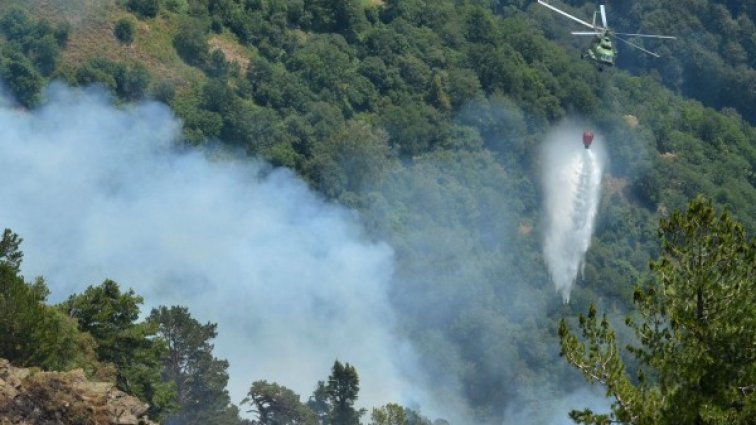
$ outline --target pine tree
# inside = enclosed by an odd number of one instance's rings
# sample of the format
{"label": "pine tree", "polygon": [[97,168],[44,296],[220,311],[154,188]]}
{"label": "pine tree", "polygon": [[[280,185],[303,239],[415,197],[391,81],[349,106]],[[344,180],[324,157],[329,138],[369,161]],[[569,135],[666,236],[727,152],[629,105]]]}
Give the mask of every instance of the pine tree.
{"label": "pine tree", "polygon": [[173,425],[206,424],[239,424],[238,409],[230,403],[230,398],[226,389],[228,381],[228,361],[215,358],[212,354],[213,346],[210,341],[217,336],[216,324],[211,323],[201,324],[191,316],[186,307],[176,306],[169,307],[162,306],[152,310],[147,322],[157,327],[157,335],[165,342],[167,349],[162,358],[164,380],[175,385],[176,393],[174,400],[176,411],[170,415],[165,423]]}
{"label": "pine tree", "polygon": [[661,257],[650,265],[656,279],[642,287],[636,288],[634,300],[639,310],[639,320],[629,318],[627,322],[637,336],[641,346],[628,348],[641,364],[637,379],[630,378],[620,357],[614,333],[605,316],[599,323],[595,308],[591,307],[588,316],[579,318],[582,340],[570,332],[563,320],[559,332],[563,356],[583,373],[589,381],[603,384],[614,401],[611,414],[598,415],[588,410],[571,412],[571,416],[580,423],[591,424],[621,423],[626,424],[754,424],[756,418],[756,239],[748,240],[743,226],[733,221],[727,212],[717,215],[710,202],[700,197],[691,202],[685,214],[676,213],[661,222],[660,229],[663,245]]}
{"label": "pine tree", "polygon": [[160,359],[165,350],[161,341],[155,339],[157,327],[149,323],[137,322],[143,298],[135,294],[133,290],[122,292],[118,284],[111,280],[105,280],[101,285],[88,287],[82,294],[73,295],[58,307],[65,313],[78,320],[79,329],[92,335],[97,343],[97,356],[100,361],[113,364],[116,369],[116,384],[118,388],[149,403],[151,418],[159,418],[169,407],[169,401],[173,395],[172,385],[161,382],[161,368]]}
{"label": "pine tree", "polygon": [[353,403],[358,399],[359,385],[359,378],[355,368],[347,363],[343,364],[336,360],[332,368],[332,372],[328,379],[327,390],[331,407],[330,420],[330,425],[359,425],[359,418],[366,412],[363,410],[356,410]]}
{"label": "pine tree", "polygon": [[257,420],[252,422],[256,425],[317,425],[317,419],[315,413],[305,405],[300,402],[299,396],[291,390],[275,383],[269,383],[263,380],[254,382],[248,393],[248,397],[244,399],[242,403],[249,403],[253,409],[249,411],[257,414]]}
{"label": "pine tree", "polygon": [[10,230],[5,228],[0,244],[0,357],[7,359],[17,366],[35,366],[50,370],[67,370],[75,368],[83,368],[88,374],[102,373],[104,369],[97,361],[94,350],[95,342],[91,336],[78,330],[75,320],[67,317],[56,309],[44,304],[49,291],[43,279],[39,277],[32,283],[25,282],[19,271],[23,254],[20,248],[22,239]]}
{"label": "pine tree", "polygon": [[19,247],[23,239],[9,229],[6,228],[0,241],[0,265],[8,265],[13,271],[18,272],[20,268],[20,266],[23,256],[23,254]]}

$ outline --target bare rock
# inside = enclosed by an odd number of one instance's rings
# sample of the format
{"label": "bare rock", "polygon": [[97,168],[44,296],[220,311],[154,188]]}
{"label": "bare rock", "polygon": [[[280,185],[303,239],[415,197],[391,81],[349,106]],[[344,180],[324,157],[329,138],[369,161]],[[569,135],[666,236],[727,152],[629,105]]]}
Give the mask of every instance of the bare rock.
{"label": "bare rock", "polygon": [[0,359],[0,425],[66,425],[70,424],[85,425],[157,425],[145,416],[149,406],[138,399],[115,388],[114,384],[107,382],[92,382],[87,379],[83,371],[79,369],[67,372],[45,372],[40,370],[14,367],[5,359]]}

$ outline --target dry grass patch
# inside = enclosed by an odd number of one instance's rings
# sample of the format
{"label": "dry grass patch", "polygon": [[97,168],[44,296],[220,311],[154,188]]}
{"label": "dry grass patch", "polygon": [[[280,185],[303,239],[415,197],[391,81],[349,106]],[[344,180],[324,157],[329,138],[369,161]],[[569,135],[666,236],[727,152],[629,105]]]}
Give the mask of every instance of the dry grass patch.
{"label": "dry grass patch", "polygon": [[240,66],[240,70],[244,73],[246,73],[250,62],[249,54],[245,48],[234,41],[227,38],[221,35],[222,36],[214,36],[210,38],[208,42],[210,47],[211,52],[217,49],[221,50],[229,63],[235,62]]}
{"label": "dry grass patch", "polygon": [[115,0],[0,0],[0,14],[11,7],[21,7],[25,10],[30,11],[35,17],[48,19],[52,22],[57,22],[66,21],[75,27],[87,26],[94,22],[101,21],[105,19],[112,10],[116,9]]}
{"label": "dry grass patch", "polygon": [[[86,26],[75,27],[70,36],[68,44],[61,57],[60,65],[63,70],[72,71],[92,58],[99,57],[122,62],[139,62],[148,69],[154,80],[171,81],[175,86],[182,87],[204,79],[201,71],[184,63],[176,53],[172,43],[173,38],[178,26],[171,17],[160,16],[154,19],[140,20],[131,14],[116,9],[103,20],[90,23]],[[129,44],[121,44],[114,35],[115,22],[122,18],[132,19],[135,23],[134,43]]]}
{"label": "dry grass patch", "polygon": [[530,223],[526,222],[522,222],[520,223],[519,223],[517,231],[520,236],[526,236],[530,234],[531,233],[533,229],[533,225]]}
{"label": "dry grass patch", "polygon": [[629,184],[628,180],[624,178],[617,178],[607,174],[605,177],[605,189],[608,196],[618,193],[624,197],[625,191]]}

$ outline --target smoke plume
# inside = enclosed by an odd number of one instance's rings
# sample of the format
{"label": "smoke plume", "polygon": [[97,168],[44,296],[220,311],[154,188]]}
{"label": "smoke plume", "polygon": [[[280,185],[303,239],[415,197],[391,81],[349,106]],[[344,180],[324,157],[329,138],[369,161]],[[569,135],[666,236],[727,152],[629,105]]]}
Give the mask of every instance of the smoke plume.
{"label": "smoke plume", "polygon": [[567,123],[558,127],[548,136],[543,149],[543,169],[544,203],[546,218],[545,238],[543,251],[551,277],[557,291],[562,295],[564,302],[569,302],[570,292],[582,267],[585,255],[590,245],[599,199],[604,156],[601,140],[597,140],[589,149],[585,149],[581,142],[582,131],[572,124]]}
{"label": "smoke plume", "polygon": [[[197,320],[218,322],[215,355],[230,360],[230,394],[238,403],[254,380],[268,379],[289,387],[306,398],[319,380],[326,379],[335,358],[354,364],[361,378],[360,404],[369,407],[392,401],[403,402],[413,380],[403,372],[415,369],[412,351],[393,334],[394,318],[386,293],[393,271],[393,253],[389,245],[367,241],[355,213],[322,200],[291,172],[248,161],[213,160],[200,150],[183,151],[174,144],[181,127],[166,106],[153,102],[116,108],[104,92],[96,88],[80,90],[53,83],[46,92],[46,103],[31,112],[14,108],[6,97],[0,104],[0,166],[6,181],[0,188],[0,226],[9,227],[24,238],[24,275],[44,275],[55,303],[109,277],[146,298],[145,310],[158,305],[186,305]],[[413,399],[423,399],[413,387]]]}

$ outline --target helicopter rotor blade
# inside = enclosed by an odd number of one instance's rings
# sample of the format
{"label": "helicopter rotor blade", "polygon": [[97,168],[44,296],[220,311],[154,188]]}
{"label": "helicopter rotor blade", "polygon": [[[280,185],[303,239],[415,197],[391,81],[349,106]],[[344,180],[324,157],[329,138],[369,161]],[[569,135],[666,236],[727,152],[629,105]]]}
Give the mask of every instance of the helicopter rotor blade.
{"label": "helicopter rotor blade", "polygon": [[676,37],[674,36],[657,35],[643,34],[620,33],[619,33],[613,33],[616,35],[621,35],[631,37],[639,37],[650,38],[671,39],[676,39]]}
{"label": "helicopter rotor blade", "polygon": [[602,20],[602,24],[604,28],[608,28],[605,9],[604,4],[600,5],[600,11]]}
{"label": "helicopter rotor blade", "polygon": [[538,4],[542,5],[579,23],[592,29],[596,29],[596,27],[587,22],[565,12],[549,4],[542,0],[538,0]]}
{"label": "helicopter rotor blade", "polygon": [[602,33],[598,32],[571,32],[572,35],[588,35],[595,36],[602,35]]}
{"label": "helicopter rotor blade", "polygon": [[644,52],[658,58],[661,56],[657,54],[638,45],[620,37],[613,37],[627,44]]}

